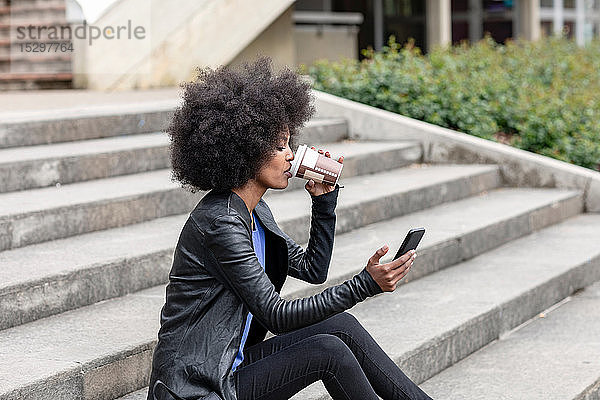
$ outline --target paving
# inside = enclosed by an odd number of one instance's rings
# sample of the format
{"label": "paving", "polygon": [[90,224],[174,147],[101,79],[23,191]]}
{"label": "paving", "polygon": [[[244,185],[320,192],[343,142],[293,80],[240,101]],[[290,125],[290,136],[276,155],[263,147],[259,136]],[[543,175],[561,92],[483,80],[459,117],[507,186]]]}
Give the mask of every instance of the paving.
{"label": "paving", "polygon": [[60,110],[70,110],[76,112],[82,109],[95,109],[106,106],[114,105],[125,106],[142,103],[168,100],[177,101],[181,90],[177,87],[169,87],[165,88],[127,91],[108,91],[78,90],[47,90],[15,91],[3,91],[0,95],[0,121],[6,118],[20,116],[27,114],[54,112]]}
{"label": "paving", "polygon": [[[327,283],[313,286],[290,277],[280,294],[287,302],[313,295],[360,272],[375,249],[387,243],[393,254],[408,230],[419,225],[427,228],[414,267],[395,292],[371,297],[350,310],[401,368],[435,398],[545,398],[596,399],[600,388],[595,323],[586,322],[586,316],[597,321],[600,272],[600,215],[584,213],[586,191],[551,187],[509,187],[501,166],[493,164],[422,163],[428,150],[420,140],[375,142],[348,140],[348,122],[335,116],[309,121],[297,141],[329,150],[333,156],[345,155],[338,206],[335,245]],[[203,193],[189,194],[171,179],[165,128],[179,99],[173,88],[152,92],[99,96],[86,92],[54,92],[28,107],[25,95],[0,114],[0,292],[0,399],[144,399],[173,250],[182,225]],[[299,243],[307,243],[310,220],[310,200],[300,179],[292,179],[286,191],[269,191],[265,196],[281,228]],[[294,399],[329,399],[319,381],[297,394]],[[510,392],[503,392],[499,381],[514,381]],[[561,389],[554,383],[567,376]]]}

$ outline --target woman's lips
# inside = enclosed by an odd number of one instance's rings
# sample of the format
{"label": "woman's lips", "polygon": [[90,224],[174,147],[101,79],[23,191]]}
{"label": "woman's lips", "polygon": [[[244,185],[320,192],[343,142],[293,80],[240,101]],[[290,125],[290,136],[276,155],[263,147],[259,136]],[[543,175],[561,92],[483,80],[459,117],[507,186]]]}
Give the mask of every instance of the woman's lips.
{"label": "woman's lips", "polygon": [[291,178],[292,176],[291,172],[289,171],[285,171],[285,173],[283,173],[287,176],[285,177]]}

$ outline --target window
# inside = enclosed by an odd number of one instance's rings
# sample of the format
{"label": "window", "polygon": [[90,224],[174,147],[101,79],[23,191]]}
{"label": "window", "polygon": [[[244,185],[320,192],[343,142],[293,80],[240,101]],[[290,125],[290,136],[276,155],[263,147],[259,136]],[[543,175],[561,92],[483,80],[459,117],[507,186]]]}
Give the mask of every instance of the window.
{"label": "window", "polygon": [[386,43],[389,36],[394,35],[398,43],[403,43],[410,39],[414,39],[416,46],[424,50],[426,43],[426,18],[425,1],[419,0],[385,0],[383,4],[384,21],[384,44]]}
{"label": "window", "polygon": [[542,34],[545,36],[551,36],[553,33],[553,22],[551,21],[543,21],[541,22],[541,26]]}
{"label": "window", "polygon": [[575,32],[575,23],[572,21],[565,21],[564,24],[563,28],[563,32],[566,36],[567,38],[572,39],[574,38]]}

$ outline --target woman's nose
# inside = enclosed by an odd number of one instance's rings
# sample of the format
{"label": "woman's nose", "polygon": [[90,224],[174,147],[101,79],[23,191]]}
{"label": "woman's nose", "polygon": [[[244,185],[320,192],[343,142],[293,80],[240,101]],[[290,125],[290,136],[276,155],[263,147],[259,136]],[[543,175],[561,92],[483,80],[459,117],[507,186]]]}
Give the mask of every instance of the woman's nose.
{"label": "woman's nose", "polygon": [[289,161],[293,161],[295,156],[294,155],[293,151],[290,150],[290,151],[286,159]]}

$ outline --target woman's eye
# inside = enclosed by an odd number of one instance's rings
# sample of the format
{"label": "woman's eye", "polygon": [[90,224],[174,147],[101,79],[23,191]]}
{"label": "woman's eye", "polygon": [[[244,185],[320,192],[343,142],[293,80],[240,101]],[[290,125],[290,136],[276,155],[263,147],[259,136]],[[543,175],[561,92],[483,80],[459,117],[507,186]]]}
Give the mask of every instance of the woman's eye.
{"label": "woman's eye", "polygon": [[281,147],[281,146],[277,148],[280,152],[281,151],[285,150],[285,147]]}

